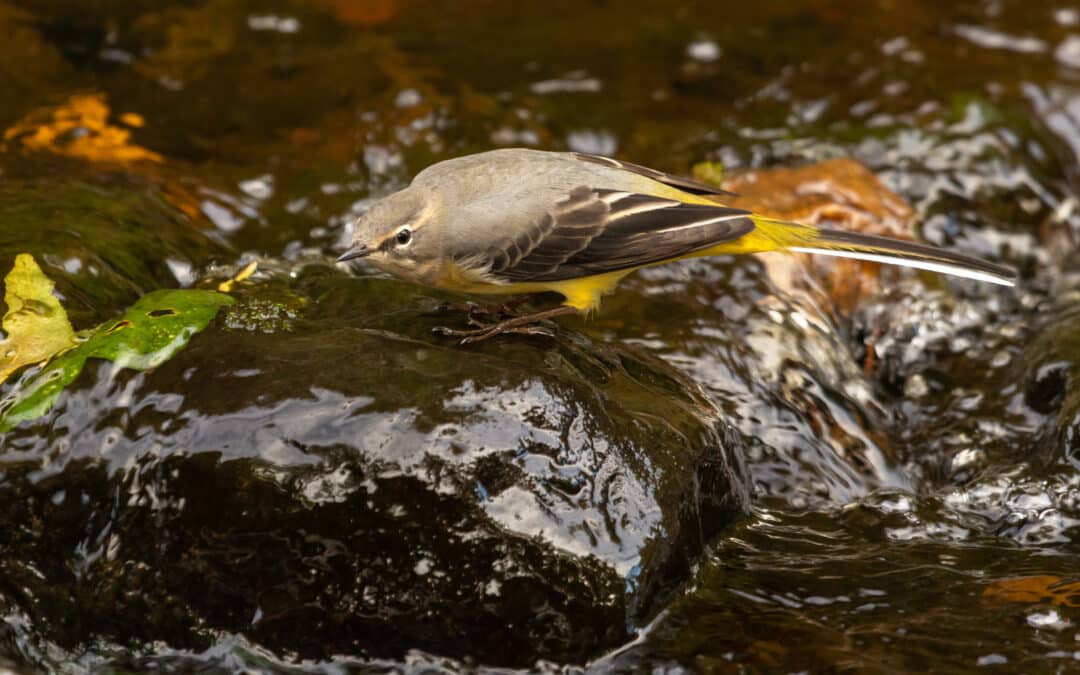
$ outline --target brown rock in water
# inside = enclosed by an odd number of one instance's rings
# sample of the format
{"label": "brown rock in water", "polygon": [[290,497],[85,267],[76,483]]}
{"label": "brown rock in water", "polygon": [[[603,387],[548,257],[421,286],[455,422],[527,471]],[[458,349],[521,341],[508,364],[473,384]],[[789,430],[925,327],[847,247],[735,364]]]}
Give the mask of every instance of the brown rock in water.
{"label": "brown rock in water", "polygon": [[[890,190],[864,165],[851,158],[836,158],[801,167],[754,170],[738,173],[724,182],[723,187],[740,196],[724,200],[733,206],[750,209],[766,216],[814,225],[821,225],[871,234],[912,239],[913,210],[901,197]],[[844,313],[849,313],[861,299],[878,291],[882,265],[854,260],[800,255],[801,259],[814,258],[811,268],[823,281],[835,305]],[[766,255],[769,272],[777,282],[789,286],[794,283],[789,256]]]}

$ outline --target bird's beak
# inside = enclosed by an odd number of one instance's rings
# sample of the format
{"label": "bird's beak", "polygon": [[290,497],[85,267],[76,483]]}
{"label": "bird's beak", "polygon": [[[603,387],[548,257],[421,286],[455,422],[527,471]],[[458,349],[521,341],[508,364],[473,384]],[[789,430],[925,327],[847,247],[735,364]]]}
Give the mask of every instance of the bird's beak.
{"label": "bird's beak", "polygon": [[337,258],[337,262],[344,262],[370,255],[374,251],[365,244],[358,243],[350,247],[347,251]]}

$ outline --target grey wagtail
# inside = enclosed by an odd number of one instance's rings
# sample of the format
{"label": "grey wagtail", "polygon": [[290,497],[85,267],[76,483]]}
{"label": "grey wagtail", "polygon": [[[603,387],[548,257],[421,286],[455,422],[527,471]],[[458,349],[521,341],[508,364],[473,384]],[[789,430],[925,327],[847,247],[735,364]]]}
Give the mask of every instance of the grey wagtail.
{"label": "grey wagtail", "polygon": [[420,172],[409,186],[378,201],[357,220],[351,247],[337,260],[368,259],[378,268],[409,281],[441,289],[472,294],[524,294],[555,291],[566,299],[558,308],[509,319],[475,330],[442,332],[474,341],[507,332],[529,332],[529,324],[562,315],[593,312],[623,277],[637,269],[692,257],[777,251],[805,252],[901,265],[1011,286],[1017,275],[1010,268],[924,244],[776,220],[718,203],[728,192],[706,184],[615,159],[588,154],[502,149],[442,161]]}

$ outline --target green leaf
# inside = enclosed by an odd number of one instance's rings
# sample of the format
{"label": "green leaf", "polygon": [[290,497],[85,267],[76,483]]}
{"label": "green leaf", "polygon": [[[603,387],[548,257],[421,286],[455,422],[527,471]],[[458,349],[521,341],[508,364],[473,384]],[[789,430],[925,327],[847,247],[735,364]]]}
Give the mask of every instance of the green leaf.
{"label": "green leaf", "polygon": [[6,336],[0,343],[0,383],[4,382],[11,374],[27,365],[44,362],[55,354],[76,344],[75,334],[65,311],[53,293],[54,283],[44,274],[31,255],[24,253],[16,257],[14,267],[4,280],[7,311],[2,320],[2,326]]}
{"label": "green leaf", "polygon": [[52,407],[62,390],[77,378],[87,359],[98,358],[112,361],[123,367],[144,370],[163,364],[187,344],[192,336],[205,328],[223,306],[234,303],[233,297],[216,292],[197,290],[162,290],[150,293],[140,299],[120,318],[105,322],[93,330],[79,346],[54,358],[42,370],[23,382],[0,403],[0,432],[9,430],[21,422],[40,417]]}

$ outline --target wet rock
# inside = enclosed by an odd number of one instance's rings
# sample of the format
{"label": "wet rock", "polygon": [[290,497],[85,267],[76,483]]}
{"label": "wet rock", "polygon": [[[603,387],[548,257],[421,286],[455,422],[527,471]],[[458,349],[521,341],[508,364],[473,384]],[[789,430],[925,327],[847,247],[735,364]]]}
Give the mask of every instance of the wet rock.
{"label": "wet rock", "polygon": [[1053,440],[1053,444],[1062,455],[1076,459],[1080,454],[1080,305],[1073,304],[1060,311],[1049,313],[1051,317],[1036,331],[1036,335],[1024,353],[1023,366],[1025,371],[1024,402],[1035,412],[1050,418],[1048,434]]}
{"label": "wet rock", "polygon": [[600,346],[565,326],[556,339],[509,337],[466,348],[430,335],[434,325],[462,320],[460,314],[438,310],[442,299],[404,284],[379,278],[348,278],[320,264],[240,291],[241,301],[173,360],[151,373],[112,372],[106,364],[63,396],[51,415],[8,434],[9,462],[0,501],[12,515],[0,527],[12,553],[4,562],[9,610],[24,612],[46,637],[69,651],[96,639],[126,644],[162,641],[174,649],[203,650],[223,633],[235,633],[273,652],[303,658],[327,658],[335,654],[400,658],[411,648],[495,664],[526,666],[540,658],[579,662],[628,640],[628,626],[647,620],[685,578],[701,548],[747,507],[748,491],[739,441],[698,388],[664,363],[627,348]]}
{"label": "wet rock", "polygon": [[[131,177],[98,175],[60,180],[41,180],[53,160],[47,159],[0,182],[0,265],[6,265],[0,274],[6,274],[17,253],[32,253],[46,275],[56,282],[56,290],[76,329],[89,328],[121,311],[141,295],[158,288],[188,285],[194,281],[198,269],[226,251],[225,247],[194,227],[168,202],[159,190]],[[80,170],[64,160],[57,160],[67,176]]]}

